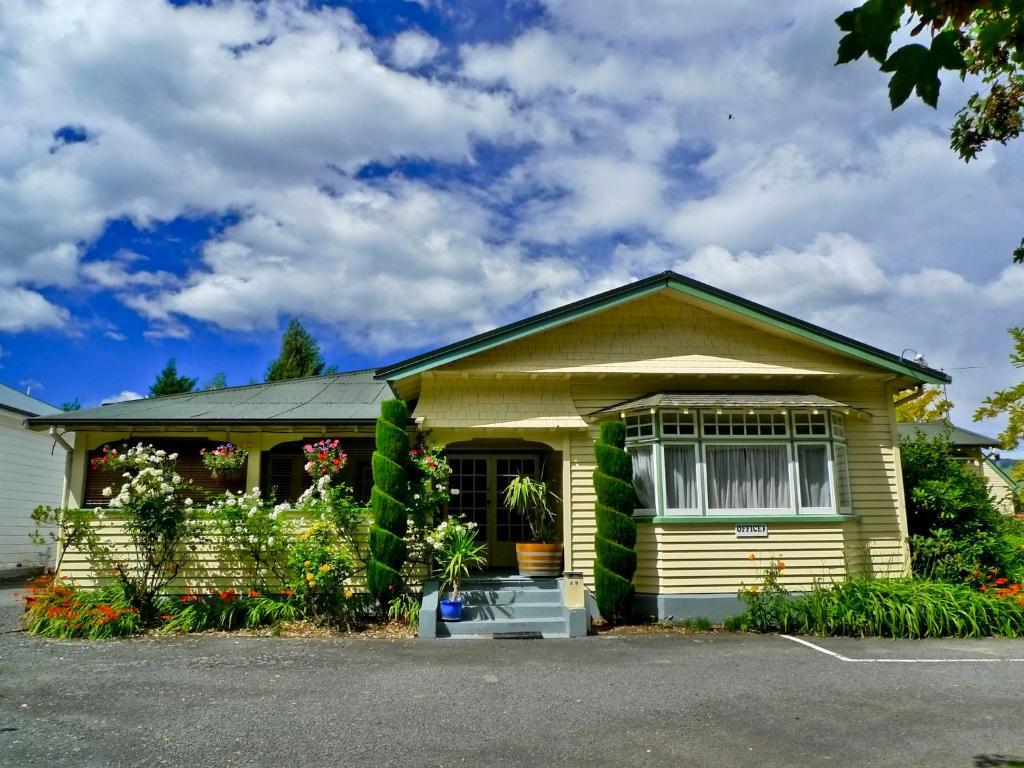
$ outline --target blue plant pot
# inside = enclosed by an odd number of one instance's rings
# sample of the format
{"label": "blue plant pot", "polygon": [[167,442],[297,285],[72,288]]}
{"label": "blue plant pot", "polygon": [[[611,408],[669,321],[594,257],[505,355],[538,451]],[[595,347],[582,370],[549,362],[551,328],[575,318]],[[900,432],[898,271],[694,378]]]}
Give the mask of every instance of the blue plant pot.
{"label": "blue plant pot", "polygon": [[463,603],[461,599],[457,600],[443,599],[440,602],[440,616],[443,621],[460,621],[462,617]]}

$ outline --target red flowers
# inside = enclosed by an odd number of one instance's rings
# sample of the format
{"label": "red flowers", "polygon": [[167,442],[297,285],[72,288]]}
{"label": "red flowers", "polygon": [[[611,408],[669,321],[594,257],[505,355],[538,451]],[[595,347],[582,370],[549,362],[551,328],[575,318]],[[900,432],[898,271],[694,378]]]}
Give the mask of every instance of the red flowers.
{"label": "red flowers", "polygon": [[234,602],[238,597],[238,593],[233,589],[228,589],[230,590],[223,591],[219,593],[219,596],[222,601],[228,603]]}
{"label": "red flowers", "polygon": [[340,441],[336,439],[324,439],[317,442],[303,446],[303,451],[306,457],[305,472],[315,479],[334,475],[344,467],[347,461],[347,455],[340,447]]}
{"label": "red flowers", "polygon": [[183,595],[179,598],[179,604],[185,604],[199,601],[199,598],[196,594],[190,593]]}
{"label": "red flowers", "polygon": [[117,449],[112,449],[105,445],[102,450],[102,454],[91,459],[90,464],[93,471],[101,471],[107,468],[108,463],[116,460],[119,456]]}

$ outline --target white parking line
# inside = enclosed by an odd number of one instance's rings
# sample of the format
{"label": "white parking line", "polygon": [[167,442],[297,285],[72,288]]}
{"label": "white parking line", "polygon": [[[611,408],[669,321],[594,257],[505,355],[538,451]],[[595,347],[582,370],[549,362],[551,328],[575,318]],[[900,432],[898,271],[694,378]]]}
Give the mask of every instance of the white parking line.
{"label": "white parking line", "polygon": [[844,662],[851,663],[895,663],[899,664],[906,663],[1024,663],[1024,658],[979,658],[917,659],[879,658],[853,658],[847,657],[811,642],[801,638],[783,634],[779,636],[800,644]]}

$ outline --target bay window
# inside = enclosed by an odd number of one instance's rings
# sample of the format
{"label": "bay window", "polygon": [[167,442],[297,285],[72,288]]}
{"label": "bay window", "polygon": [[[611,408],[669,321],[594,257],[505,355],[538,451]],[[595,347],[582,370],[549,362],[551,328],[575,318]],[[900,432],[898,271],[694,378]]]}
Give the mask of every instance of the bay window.
{"label": "bay window", "polygon": [[717,516],[826,515],[852,513],[846,443],[846,426],[842,414],[805,410],[723,410],[668,410],[626,415],[627,449],[633,459],[633,480],[639,502],[637,516]]}

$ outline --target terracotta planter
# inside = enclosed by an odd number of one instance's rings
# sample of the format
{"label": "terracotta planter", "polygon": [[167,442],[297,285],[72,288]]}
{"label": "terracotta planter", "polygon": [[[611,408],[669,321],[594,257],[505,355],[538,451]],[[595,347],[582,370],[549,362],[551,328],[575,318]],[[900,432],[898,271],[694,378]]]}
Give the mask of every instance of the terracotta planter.
{"label": "terracotta planter", "polygon": [[562,571],[562,559],[563,547],[561,543],[516,543],[516,553],[519,572],[520,576],[535,577],[546,577],[559,576]]}

